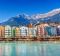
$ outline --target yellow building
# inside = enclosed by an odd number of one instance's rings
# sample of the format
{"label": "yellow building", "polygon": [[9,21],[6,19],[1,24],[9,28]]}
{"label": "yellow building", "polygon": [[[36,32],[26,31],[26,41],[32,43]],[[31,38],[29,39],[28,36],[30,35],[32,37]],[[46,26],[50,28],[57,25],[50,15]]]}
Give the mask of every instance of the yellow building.
{"label": "yellow building", "polygon": [[20,37],[20,28],[18,27],[16,27],[15,34],[16,37]]}

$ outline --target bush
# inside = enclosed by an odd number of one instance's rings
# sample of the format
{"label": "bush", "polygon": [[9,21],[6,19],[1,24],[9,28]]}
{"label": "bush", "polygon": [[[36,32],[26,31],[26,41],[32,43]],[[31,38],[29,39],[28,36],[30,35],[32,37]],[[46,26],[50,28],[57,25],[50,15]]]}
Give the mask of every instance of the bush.
{"label": "bush", "polygon": [[10,36],[7,36],[7,39],[8,41],[12,39],[11,38]]}

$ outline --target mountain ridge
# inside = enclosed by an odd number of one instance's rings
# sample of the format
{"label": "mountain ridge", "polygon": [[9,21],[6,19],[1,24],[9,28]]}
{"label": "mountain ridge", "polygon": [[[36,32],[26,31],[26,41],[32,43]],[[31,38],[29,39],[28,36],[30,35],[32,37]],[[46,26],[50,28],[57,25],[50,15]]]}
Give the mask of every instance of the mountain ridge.
{"label": "mountain ridge", "polygon": [[1,23],[0,24],[1,25],[6,26],[4,25],[17,26],[23,25],[24,26],[25,25],[26,26],[31,23],[34,24],[41,22],[47,22],[48,23],[55,22],[53,23],[57,22],[55,23],[60,22],[60,8],[56,9],[55,9],[47,13],[43,14],[37,14],[30,16],[26,14],[21,14],[14,17],[12,17],[6,21]]}

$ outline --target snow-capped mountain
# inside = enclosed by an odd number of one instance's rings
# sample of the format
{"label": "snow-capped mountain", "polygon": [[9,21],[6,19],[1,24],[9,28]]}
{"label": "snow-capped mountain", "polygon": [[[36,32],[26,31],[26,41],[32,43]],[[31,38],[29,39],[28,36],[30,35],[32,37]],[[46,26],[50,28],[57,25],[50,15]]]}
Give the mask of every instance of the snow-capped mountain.
{"label": "snow-capped mountain", "polygon": [[55,9],[47,13],[43,14],[37,14],[30,16],[25,14],[21,14],[11,18],[10,19],[6,21],[1,23],[0,25],[5,25],[3,26],[7,25],[14,26],[26,25],[31,23],[35,24],[41,22],[49,22],[47,23],[53,22],[57,22],[55,23],[60,22],[60,8],[57,9]]}
{"label": "snow-capped mountain", "polygon": [[43,18],[50,16],[56,15],[56,14],[60,13],[60,8],[56,9],[55,9],[47,13],[43,14],[36,14],[31,16],[32,18],[36,20],[36,19]]}

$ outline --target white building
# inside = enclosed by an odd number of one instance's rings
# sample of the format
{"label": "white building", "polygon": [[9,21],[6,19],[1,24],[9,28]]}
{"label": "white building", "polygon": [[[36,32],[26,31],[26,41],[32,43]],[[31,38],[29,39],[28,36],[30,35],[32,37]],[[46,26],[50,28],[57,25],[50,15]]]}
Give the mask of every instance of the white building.
{"label": "white building", "polygon": [[28,35],[28,28],[24,26],[20,27],[20,36],[23,37],[27,37]]}
{"label": "white building", "polygon": [[6,27],[5,25],[5,38],[9,37],[7,36],[11,37],[11,28],[8,24]]}
{"label": "white building", "polygon": [[32,35],[33,33],[33,37],[37,37],[37,27],[34,27],[32,31],[33,31]]}
{"label": "white building", "polygon": [[28,33],[29,37],[36,37],[37,35],[37,28],[35,27],[30,28],[28,29]]}

